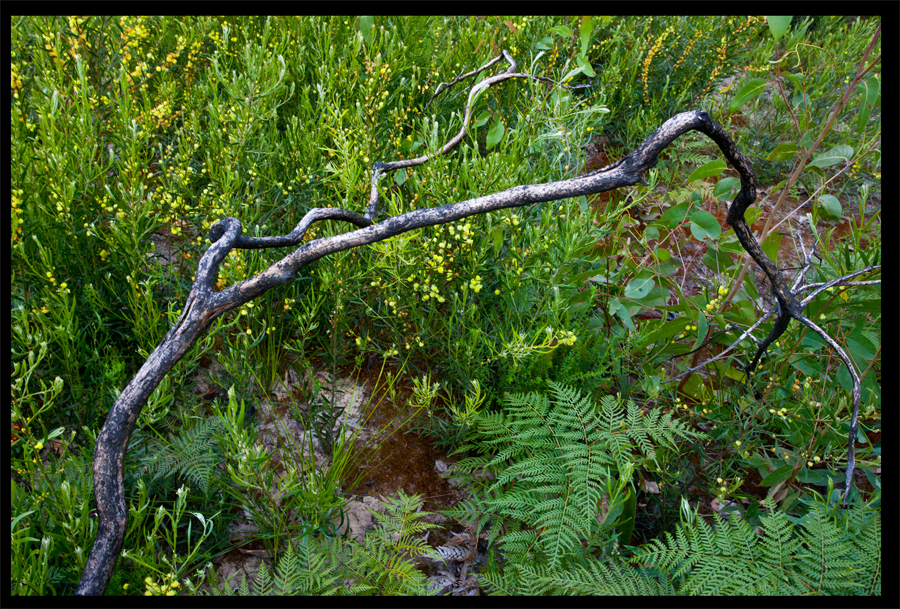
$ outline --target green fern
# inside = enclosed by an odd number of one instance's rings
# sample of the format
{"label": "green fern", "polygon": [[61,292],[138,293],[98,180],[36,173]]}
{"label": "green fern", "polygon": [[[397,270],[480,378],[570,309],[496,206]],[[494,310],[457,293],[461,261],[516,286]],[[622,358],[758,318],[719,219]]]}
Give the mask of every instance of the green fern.
{"label": "green fern", "polygon": [[337,555],[341,556],[346,572],[345,576],[353,579],[356,585],[360,585],[384,595],[425,595],[437,593],[428,589],[426,576],[416,568],[413,558],[421,556],[438,557],[421,537],[422,532],[438,526],[421,520],[430,513],[419,510],[423,502],[422,497],[415,495],[408,496],[400,490],[398,499],[387,499],[387,514],[373,513],[380,526],[367,534],[363,544],[338,539],[333,540],[333,547]]}
{"label": "green fern", "polygon": [[493,572],[485,573],[480,576],[492,593],[508,595],[593,595],[616,596],[670,596],[675,594],[675,588],[666,580],[651,576],[647,570],[635,569],[620,559],[614,558],[606,562],[593,560],[564,569],[552,569],[544,565],[513,564],[502,573]]}
{"label": "green fern", "polygon": [[475,442],[460,448],[488,454],[462,459],[454,468],[472,481],[476,472],[485,470],[496,476],[496,481],[478,498],[446,513],[467,522],[474,522],[479,530],[490,520],[493,536],[503,522],[509,529],[502,539],[504,552],[546,561],[551,569],[559,568],[567,557],[588,555],[597,545],[610,541],[612,523],[597,518],[604,494],[622,499],[634,465],[633,451],[652,459],[655,443],[673,444],[675,439],[697,435],[687,426],[657,412],[645,414],[631,401],[625,407],[614,397],[605,397],[598,406],[572,388],[551,382],[549,395],[534,393],[506,396],[502,412],[480,414],[475,423]]}
{"label": "green fern", "polygon": [[166,442],[158,442],[153,444],[141,461],[141,466],[156,479],[178,474],[182,475],[198,485],[206,493],[220,458],[214,435],[222,431],[223,423],[220,417],[212,416],[204,420],[200,420],[191,428],[171,438]]}
{"label": "green fern", "polygon": [[816,504],[798,525],[793,525],[785,514],[774,511],[775,505],[766,500],[767,514],[761,518],[761,532],[757,535],[744,520],[739,518],[726,522],[716,513],[715,528],[699,518],[691,526],[679,525],[674,535],[666,533],[666,542],[653,540],[637,552],[630,560],[637,565],[653,567],[667,574],[680,595],[747,595],[854,594],[879,595],[881,590],[881,556],[880,517],[877,511],[863,503],[850,509],[842,523],[829,514],[825,505]]}
{"label": "green fern", "polygon": [[[311,536],[306,536],[291,543],[272,572],[262,561],[257,576],[251,586],[244,578],[238,585],[237,591],[241,596],[290,595],[376,594],[391,595],[428,595],[436,592],[428,589],[426,576],[416,568],[414,558],[421,556],[439,557],[420,537],[423,532],[438,525],[421,521],[429,512],[419,511],[423,501],[418,495],[407,496],[401,491],[397,500],[387,499],[387,514],[373,513],[381,525],[367,534],[363,542],[334,538],[315,539]],[[233,585],[227,582],[220,587],[214,581],[210,587],[214,594],[234,594]]]}

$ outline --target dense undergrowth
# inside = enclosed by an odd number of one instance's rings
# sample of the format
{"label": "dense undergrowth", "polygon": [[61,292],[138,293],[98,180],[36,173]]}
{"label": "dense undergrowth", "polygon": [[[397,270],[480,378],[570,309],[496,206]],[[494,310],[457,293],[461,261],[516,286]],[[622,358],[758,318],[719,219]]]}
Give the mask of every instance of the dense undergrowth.
{"label": "dense undergrowth", "polygon": [[[757,348],[752,340],[706,370],[672,379],[726,347],[774,303],[718,211],[738,185],[712,142],[688,134],[667,150],[645,185],[591,199],[568,200],[477,216],[330,256],[303,270],[289,288],[273,290],[218,322],[177,365],[143,408],[124,473],[131,510],[125,546],[107,593],[178,594],[193,592],[214,573],[206,565],[232,547],[226,527],[240,507],[252,513],[271,554],[282,556],[279,567],[242,591],[424,593],[430,588],[409,557],[427,552],[417,498],[400,495],[366,542],[345,541],[338,532],[354,448],[331,431],[339,415],[310,387],[306,425],[330,455],[330,469],[318,470],[301,449],[281,480],[294,512],[274,514],[265,490],[269,455],[257,447],[250,415],[290,365],[301,371],[314,361],[335,371],[392,370],[374,383],[409,388],[419,432],[462,459],[459,467],[496,469],[451,516],[486,530],[491,560],[474,568],[485,593],[880,593],[881,311],[878,269],[815,297],[804,310],[849,351],[862,382],[857,485],[846,511],[838,506],[850,419],[850,374],[819,336],[793,325],[749,379],[742,371]],[[612,163],[676,112],[705,107],[753,161],[764,194],[754,227],[766,252],[792,277],[815,241],[818,248],[806,280],[824,282],[880,263],[880,60],[879,18],[826,17],[769,23],[763,18],[311,18],[15,17],[11,29],[12,594],[68,594],[75,589],[96,531],[90,465],[96,436],[115,398],[180,313],[210,226],[224,216],[237,216],[252,235],[288,234],[310,207],[366,208],[372,164],[438,150],[460,127],[469,81],[431,98],[439,86],[508,50],[522,70],[568,86],[513,80],[485,91],[475,105],[468,138],[453,152],[382,181],[384,214],[458,201],[520,185],[578,176],[595,156]],[[219,288],[264,270],[286,251],[234,250],[219,270]],[[196,392],[196,376],[215,360],[221,372],[203,395]],[[310,231],[318,238],[348,227],[328,220]],[[797,207],[789,222],[764,227],[777,200],[781,218]],[[754,333],[761,340],[771,328],[771,318]]]}

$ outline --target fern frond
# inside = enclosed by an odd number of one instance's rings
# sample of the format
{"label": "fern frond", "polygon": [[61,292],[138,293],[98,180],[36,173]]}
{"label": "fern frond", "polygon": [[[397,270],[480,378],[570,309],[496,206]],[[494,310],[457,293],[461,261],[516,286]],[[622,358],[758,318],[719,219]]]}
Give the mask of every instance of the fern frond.
{"label": "fern frond", "polygon": [[666,574],[680,594],[733,595],[867,594],[880,588],[880,520],[869,506],[853,506],[847,521],[859,523],[863,528],[857,532],[851,524],[836,522],[823,505],[816,503],[799,525],[794,525],[783,513],[774,511],[774,504],[766,501],[767,514],[761,518],[761,535],[756,535],[742,518],[725,522],[717,513],[715,529],[699,518],[692,527],[678,525],[675,536],[666,533],[665,543],[653,539],[630,559],[633,564],[651,566]]}
{"label": "fern frond", "polygon": [[272,594],[273,586],[272,580],[265,560],[260,560],[256,579],[254,580],[253,591],[254,596],[268,596]]}
{"label": "fern frond", "polygon": [[590,550],[583,540],[592,540],[603,527],[596,516],[603,496],[610,487],[616,472],[627,477],[633,466],[632,451],[653,455],[655,442],[673,443],[675,438],[696,435],[688,426],[660,420],[659,415],[647,417],[630,401],[625,408],[615,397],[602,398],[599,409],[590,398],[570,386],[549,382],[549,392],[506,395],[503,412],[484,415],[476,419],[475,430],[481,444],[494,449],[494,456],[474,457],[463,461],[460,470],[471,471],[485,465],[496,469],[497,476],[478,508],[479,527],[486,521],[485,513],[497,513],[505,520],[520,523],[524,529],[519,533],[506,535],[503,542],[506,552],[538,552],[546,556],[551,568],[558,568],[567,556],[583,556]]}
{"label": "fern frond", "polygon": [[535,586],[546,590],[548,594],[561,595],[644,596],[670,596],[675,594],[675,590],[669,581],[662,581],[649,575],[645,570],[633,568],[623,561],[614,559],[606,563],[599,560],[593,560],[584,565],[576,565],[564,570],[553,570],[543,566],[522,566],[523,575],[533,580]]}
{"label": "fern frond", "polygon": [[171,438],[166,442],[156,442],[148,452],[148,456],[142,459],[141,465],[157,479],[177,474],[185,477],[206,492],[214,474],[220,457],[214,435],[223,429],[223,423],[220,417],[213,416],[204,420],[200,420],[189,429]]}

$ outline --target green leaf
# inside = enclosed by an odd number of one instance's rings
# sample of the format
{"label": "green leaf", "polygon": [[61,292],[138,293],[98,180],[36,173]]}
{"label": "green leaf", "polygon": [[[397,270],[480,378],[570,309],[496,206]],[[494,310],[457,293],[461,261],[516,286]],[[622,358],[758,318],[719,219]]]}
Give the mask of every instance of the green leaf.
{"label": "green leaf", "polygon": [[624,293],[625,297],[637,300],[646,296],[655,285],[652,278],[633,278],[626,287]]}
{"label": "green leaf", "polygon": [[656,248],[654,251],[654,255],[660,263],[664,263],[671,259],[671,255],[670,251],[664,248]]}
{"label": "green leaf", "polygon": [[638,348],[642,349],[650,345],[660,341],[666,340],[684,331],[685,328],[691,321],[685,317],[681,317],[669,322],[665,322],[660,328],[647,335]]}
{"label": "green leaf", "polygon": [[363,37],[367,44],[371,44],[372,40],[372,32],[374,25],[374,16],[361,16],[359,22],[360,32],[362,33]]}
{"label": "green leaf", "polygon": [[805,84],[805,75],[801,73],[795,74],[786,74],[786,76],[794,86],[797,89],[803,89]]}
{"label": "green leaf", "polygon": [[726,177],[717,182],[713,190],[713,196],[719,200],[727,200],[731,198],[740,187],[740,179],[733,177]]}
{"label": "green leaf", "polygon": [[546,37],[539,40],[536,44],[536,49],[541,50],[551,50],[553,42],[551,37]]}
{"label": "green leaf", "polygon": [[576,62],[580,69],[582,73],[592,78],[597,76],[592,68],[590,63],[582,56],[576,56]]}
{"label": "green leaf", "polygon": [[796,144],[792,142],[788,142],[786,143],[780,143],[766,158],[767,161],[773,161],[780,162],[789,160],[798,154],[799,150]]}
{"label": "green leaf", "polygon": [[792,18],[791,16],[766,16],[767,23],[776,43],[787,31],[789,29]]}
{"label": "green leaf", "polygon": [[692,182],[692,181],[717,175],[723,172],[726,167],[726,162],[723,160],[714,160],[697,169],[687,178],[686,183]]}
{"label": "green leaf", "polygon": [[668,209],[656,223],[666,228],[673,228],[685,219],[689,207],[689,203],[682,203]]}
{"label": "green leaf", "polygon": [[582,18],[580,30],[581,44],[581,56],[585,58],[590,43],[593,26],[592,16],[586,16]]}
{"label": "green leaf", "polygon": [[750,226],[758,220],[761,214],[760,208],[756,207],[751,207],[745,211],[745,220],[749,226]]}
{"label": "green leaf", "polygon": [[697,324],[696,324],[698,328],[697,333],[697,338],[691,350],[696,350],[705,341],[708,330],[708,322],[706,316],[701,313],[698,315]]}
{"label": "green leaf", "polygon": [[701,209],[693,212],[690,217],[691,222],[690,227],[692,235],[697,239],[702,241],[708,238],[717,238],[721,233],[721,227],[718,220],[713,214]]}
{"label": "green leaf", "polygon": [[476,127],[480,128],[490,119],[491,115],[490,110],[486,110],[480,114],[476,119]]}
{"label": "green leaf", "polygon": [[572,33],[572,29],[562,25],[552,27],[550,30],[551,32],[556,34],[565,38],[571,37]]}
{"label": "green leaf", "polygon": [[785,481],[790,478],[793,473],[794,467],[790,465],[784,465],[767,474],[758,484],[760,486],[772,486]]}
{"label": "green leaf", "polygon": [[503,244],[504,240],[503,230],[498,227],[493,230],[493,243],[494,255],[498,256]]}
{"label": "green leaf", "polygon": [[820,155],[808,164],[808,166],[824,168],[841,163],[848,163],[853,156],[854,152],[853,148],[847,145],[839,145]]}
{"label": "green leaf", "polygon": [[397,186],[402,186],[407,180],[407,174],[404,168],[399,170],[394,173],[394,181]]}
{"label": "green leaf", "polygon": [[857,88],[861,90],[861,103],[858,118],[858,129],[861,134],[864,129],[880,91],[880,83],[876,75],[857,84]]}
{"label": "green leaf", "polygon": [[763,251],[773,262],[777,263],[777,256],[780,249],[780,245],[783,237],[781,233],[772,232],[760,246]]}
{"label": "green leaf", "polygon": [[618,298],[614,298],[609,301],[609,312],[620,318],[628,329],[632,331],[636,331],[635,327],[627,308],[620,302]]}
{"label": "green leaf", "polygon": [[736,94],[734,98],[729,105],[729,112],[735,112],[752,99],[759,95],[764,89],[767,83],[766,79],[751,79],[746,82]]}
{"label": "green leaf", "polygon": [[486,140],[486,147],[490,150],[500,143],[505,133],[505,129],[502,121],[498,118],[488,132]]}
{"label": "green leaf", "polygon": [[579,208],[582,213],[586,212],[588,208],[588,202],[586,197],[582,195],[579,199]]}
{"label": "green leaf", "polygon": [[832,195],[826,195],[828,194],[819,196],[818,200],[820,204],[819,210],[823,217],[830,220],[839,220],[842,214],[842,208],[838,199]]}
{"label": "green leaf", "polygon": [[710,269],[715,272],[722,273],[731,267],[734,263],[729,254],[715,247],[709,247],[703,257],[703,263]]}

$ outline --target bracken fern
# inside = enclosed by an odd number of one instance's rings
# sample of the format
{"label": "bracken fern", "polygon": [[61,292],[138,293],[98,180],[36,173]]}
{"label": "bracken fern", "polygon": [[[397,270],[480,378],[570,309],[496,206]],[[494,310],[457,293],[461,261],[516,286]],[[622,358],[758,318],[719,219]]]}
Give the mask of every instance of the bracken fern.
{"label": "bracken fern", "polygon": [[167,441],[154,443],[148,451],[148,455],[142,459],[141,466],[155,478],[164,478],[177,473],[196,483],[206,492],[220,458],[215,438],[215,434],[223,429],[222,421],[217,415],[198,422],[188,430],[172,437]]}
{"label": "bracken fern", "polygon": [[726,522],[716,513],[714,527],[698,518],[692,526],[679,525],[674,536],[667,533],[665,542],[652,540],[632,557],[633,564],[653,567],[668,575],[680,595],[749,595],[852,594],[879,595],[881,590],[881,554],[880,515],[871,505],[857,504],[840,518],[832,516],[824,505],[816,503],[799,524],[794,525],[784,513],[774,511],[775,504],[766,499],[767,514],[762,517],[758,534],[741,518]]}
{"label": "bracken fern", "polygon": [[587,556],[599,542],[608,541],[611,535],[600,535],[613,524],[598,518],[604,495],[623,497],[634,466],[634,451],[652,459],[655,445],[695,435],[686,425],[658,412],[644,413],[630,400],[625,407],[615,397],[604,397],[598,405],[572,388],[551,382],[549,395],[538,393],[506,395],[502,412],[480,414],[475,423],[474,435],[478,440],[459,449],[479,451],[487,455],[464,458],[453,468],[475,483],[473,473],[483,470],[496,477],[496,481],[473,498],[446,513],[459,519],[475,523],[478,530],[491,520],[491,540],[503,522],[509,529],[502,539],[504,552],[530,559],[545,559],[551,569],[559,568],[566,557]]}

